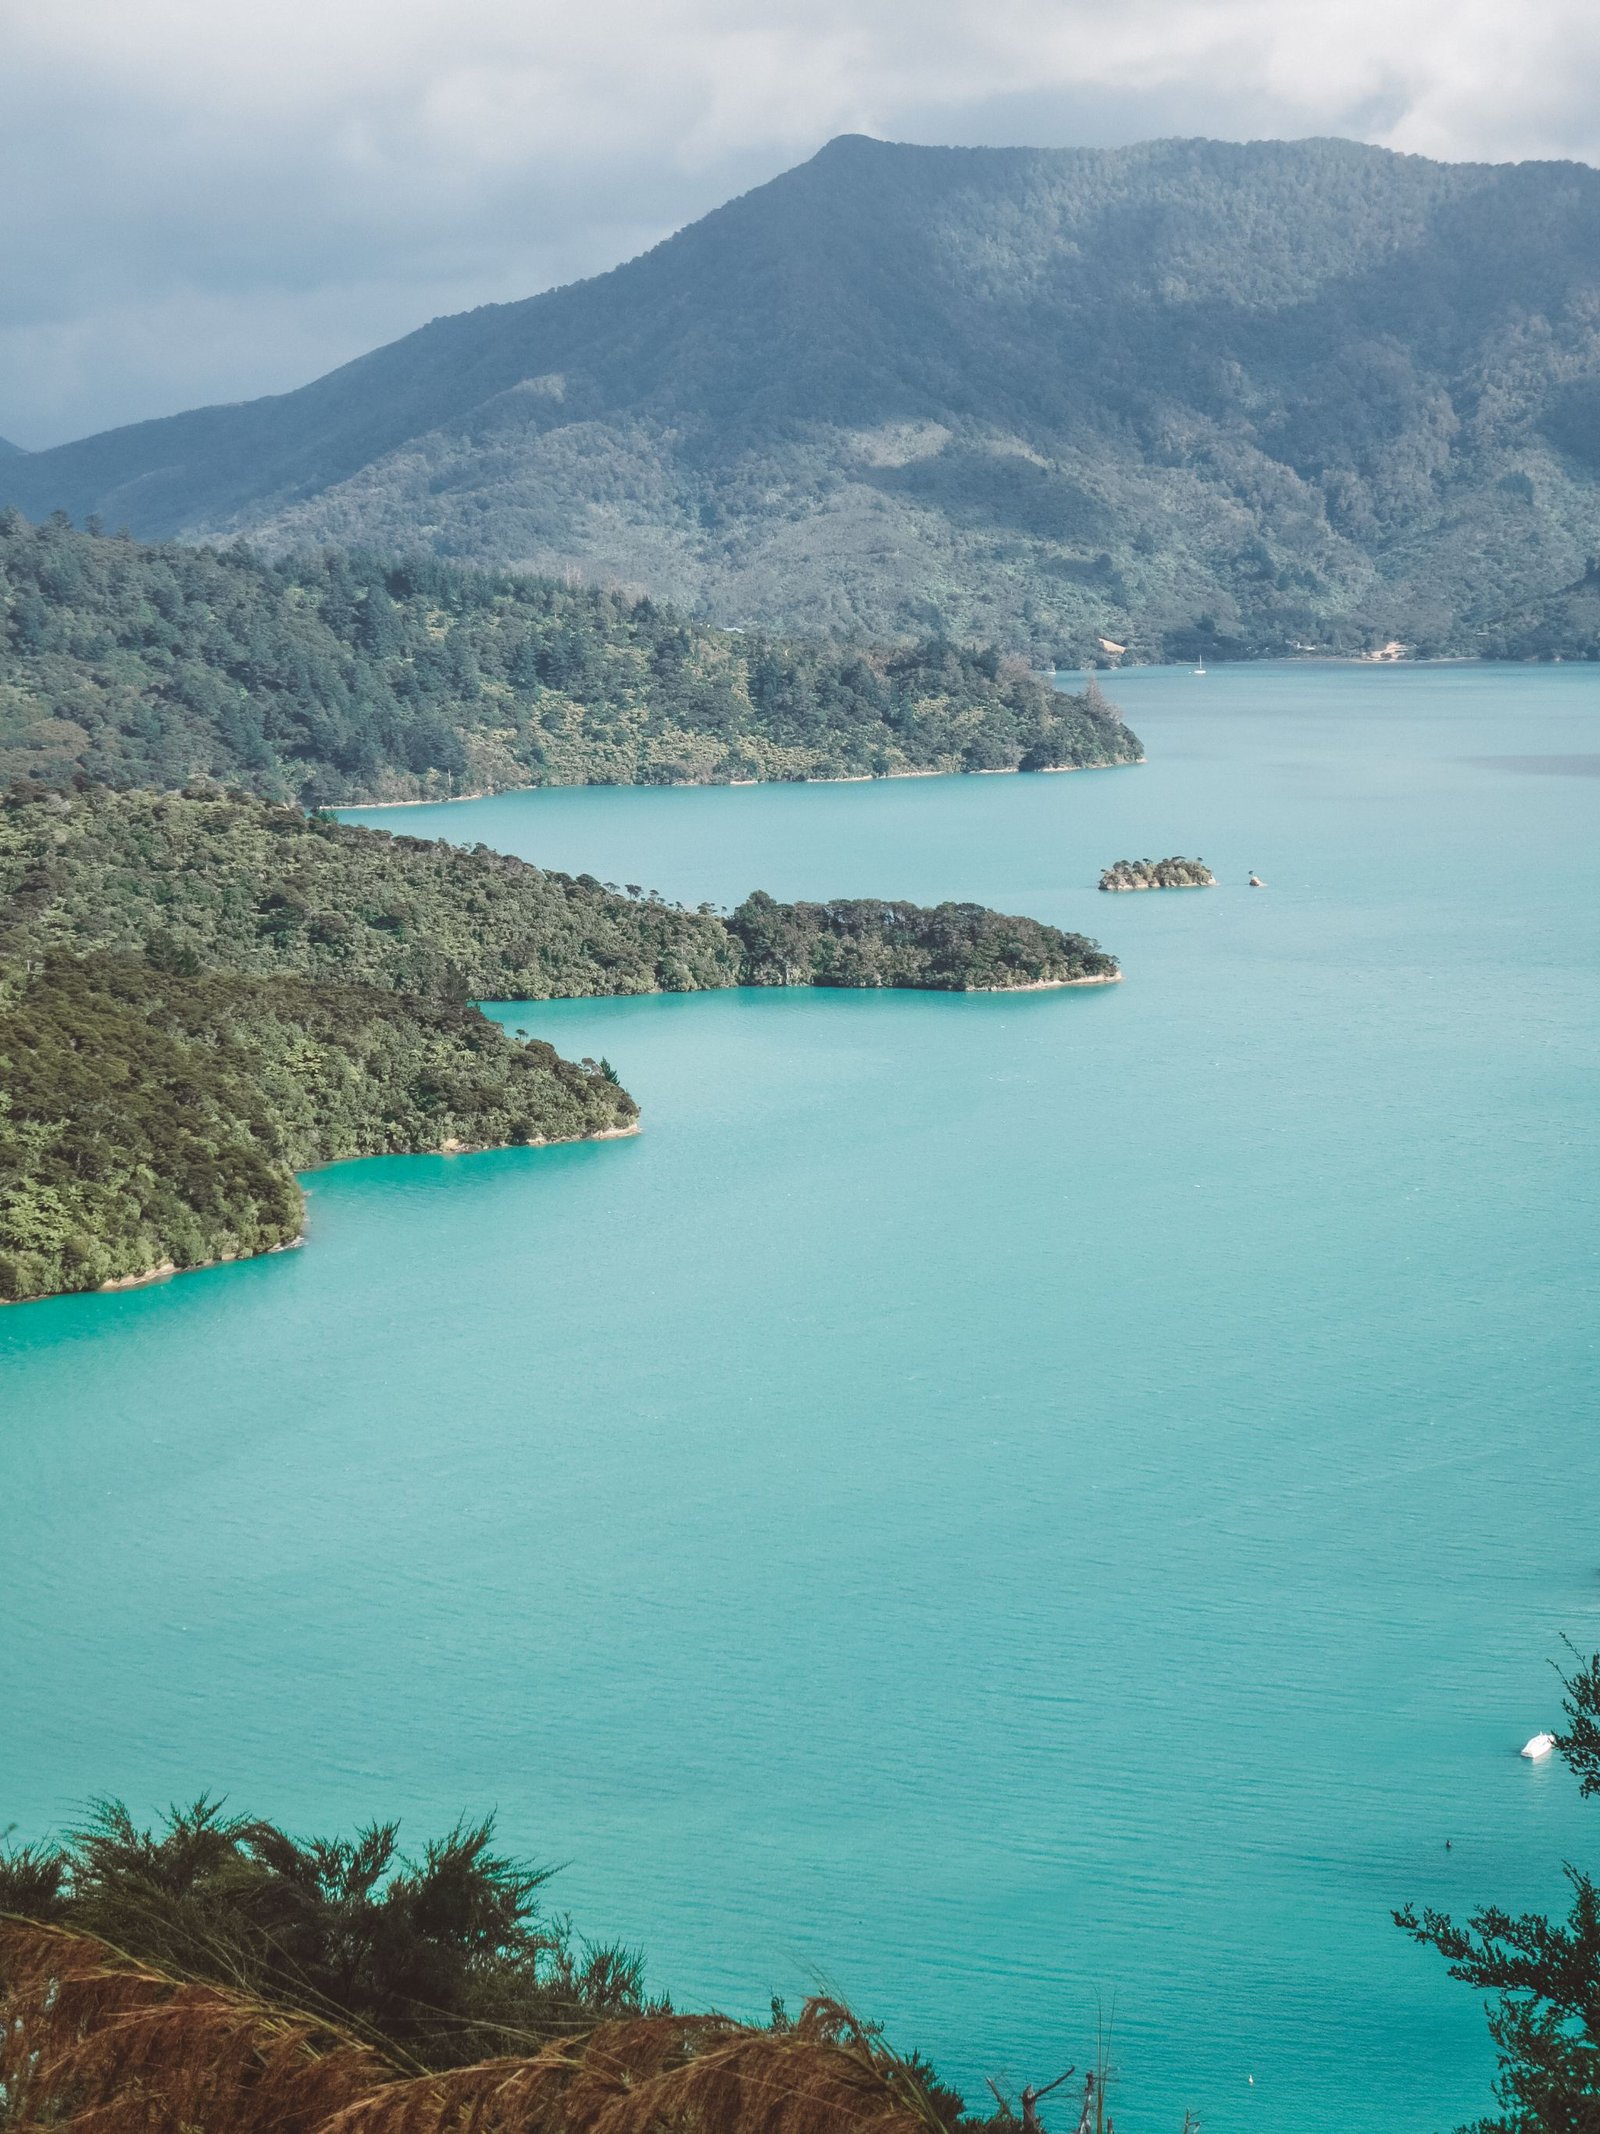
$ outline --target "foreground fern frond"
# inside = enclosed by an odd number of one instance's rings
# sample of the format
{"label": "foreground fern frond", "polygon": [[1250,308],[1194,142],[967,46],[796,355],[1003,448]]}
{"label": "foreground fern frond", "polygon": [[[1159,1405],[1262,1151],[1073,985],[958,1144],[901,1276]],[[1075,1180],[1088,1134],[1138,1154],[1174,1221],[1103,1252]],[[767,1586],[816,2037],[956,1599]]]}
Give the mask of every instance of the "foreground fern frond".
{"label": "foreground fern frond", "polygon": [[645,2015],[601,2024],[586,2034],[549,2043],[539,2052],[406,2079],[385,2058],[329,2024],[229,1989],[175,1979],[88,1936],[30,1921],[0,1921],[0,2090],[15,2134],[48,2127],[58,2134],[446,2134],[773,2134],[942,2134],[943,2122],[915,2075],[836,2001],[814,1999],[787,2029],[759,2030],[717,2016]]}
{"label": "foreground fern frond", "polygon": [[76,2134],[178,2134],[178,2130],[216,2129],[227,2134],[311,2134],[341,2110],[395,2078],[382,2057],[325,2023],[213,1985],[182,1981],[129,1959],[95,1938],[34,1922],[0,1919],[0,2088],[11,2127],[69,2129]]}

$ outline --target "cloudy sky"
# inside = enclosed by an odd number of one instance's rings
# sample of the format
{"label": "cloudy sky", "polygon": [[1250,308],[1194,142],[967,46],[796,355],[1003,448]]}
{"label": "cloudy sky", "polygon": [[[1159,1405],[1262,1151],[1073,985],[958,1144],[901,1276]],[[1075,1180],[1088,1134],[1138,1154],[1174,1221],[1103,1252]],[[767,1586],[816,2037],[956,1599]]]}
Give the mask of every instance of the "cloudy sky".
{"label": "cloudy sky", "polygon": [[847,131],[941,143],[1105,144],[1179,133],[1241,138],[1335,132],[1441,158],[1575,157],[1600,163],[1600,8],[1585,0],[837,0],[255,0],[0,0],[0,433],[32,448],[126,420],[293,386],[439,313],[518,296],[609,266]]}

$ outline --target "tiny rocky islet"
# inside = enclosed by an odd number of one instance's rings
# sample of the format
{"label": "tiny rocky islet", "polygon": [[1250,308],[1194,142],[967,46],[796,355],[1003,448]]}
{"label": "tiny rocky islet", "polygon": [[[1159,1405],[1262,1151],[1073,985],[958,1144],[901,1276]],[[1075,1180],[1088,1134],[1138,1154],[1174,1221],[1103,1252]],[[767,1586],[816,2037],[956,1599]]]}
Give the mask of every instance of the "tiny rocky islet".
{"label": "tiny rocky islet", "polygon": [[1158,860],[1118,860],[1102,872],[1098,885],[1099,891],[1112,893],[1212,887],[1217,885],[1215,876],[1202,860],[1176,856]]}

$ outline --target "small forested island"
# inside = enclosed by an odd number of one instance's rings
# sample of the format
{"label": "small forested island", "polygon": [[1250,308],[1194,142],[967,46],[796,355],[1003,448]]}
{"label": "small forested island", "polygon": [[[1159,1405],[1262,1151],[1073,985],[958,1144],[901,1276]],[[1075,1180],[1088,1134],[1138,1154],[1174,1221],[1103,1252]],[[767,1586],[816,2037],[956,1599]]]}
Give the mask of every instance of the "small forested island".
{"label": "small forested island", "polygon": [[518,1042],[472,1004],[483,998],[552,999],[753,985],[879,986],[984,992],[1115,980],[1117,963],[1085,937],[969,904],[781,904],[758,892],[726,918],[705,905],[695,912],[494,853],[353,826],[237,790],[120,791],[82,781],[70,790],[18,780],[0,800],[0,1301],[89,1289],[284,1247],[301,1236],[305,1209],[296,1171],[352,1156],[537,1144],[631,1132],[639,1111],[606,1062],[567,1062],[544,1042]]}
{"label": "small forested island", "polygon": [[938,640],[887,649],[805,641],[694,624],[651,599],[425,558],[330,551],[269,562],[242,547],[153,546],[73,528],[61,513],[39,526],[0,511],[0,785],[21,774],[61,783],[76,769],[112,785],[178,789],[196,775],[309,806],[437,799],[540,785],[718,783],[1101,767],[1142,761],[1142,746],[1097,689],[1058,693],[1019,659]]}
{"label": "small forested island", "polygon": [[1181,889],[1217,886],[1216,877],[1202,860],[1175,856],[1159,860],[1119,860],[1102,872],[1097,886],[1104,892],[1124,892],[1169,889]]}

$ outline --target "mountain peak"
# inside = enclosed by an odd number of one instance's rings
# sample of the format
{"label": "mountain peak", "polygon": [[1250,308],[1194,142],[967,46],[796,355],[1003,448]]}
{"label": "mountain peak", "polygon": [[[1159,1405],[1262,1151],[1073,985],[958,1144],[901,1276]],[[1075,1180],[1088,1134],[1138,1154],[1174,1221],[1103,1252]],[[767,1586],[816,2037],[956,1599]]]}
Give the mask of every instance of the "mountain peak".
{"label": "mountain peak", "polygon": [[0,462],[0,497],[39,517],[57,505],[153,535],[249,535],[270,547],[363,543],[646,585],[714,617],[886,635],[947,629],[1046,657],[1108,641],[1149,652],[1411,643],[1471,649],[1483,619],[1575,581],[1600,538],[1600,175],[1576,165],[1448,165],[1342,141],[1158,142],[1117,149],[931,149],[851,134],[605,276],[438,321],[291,394],[188,414]]}

